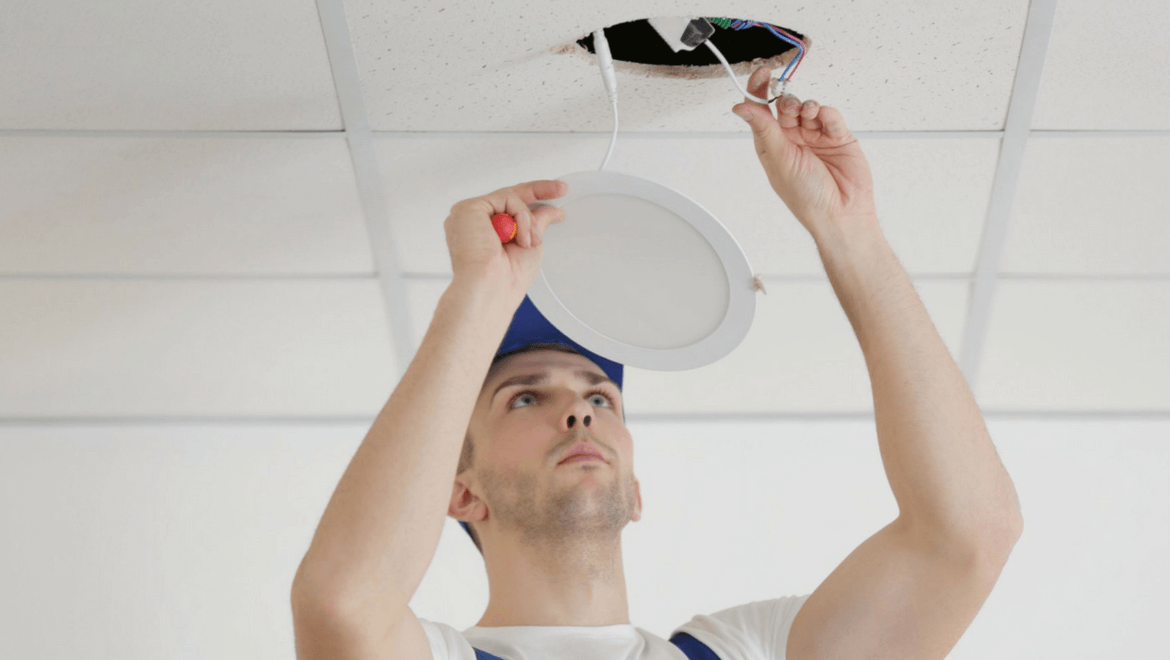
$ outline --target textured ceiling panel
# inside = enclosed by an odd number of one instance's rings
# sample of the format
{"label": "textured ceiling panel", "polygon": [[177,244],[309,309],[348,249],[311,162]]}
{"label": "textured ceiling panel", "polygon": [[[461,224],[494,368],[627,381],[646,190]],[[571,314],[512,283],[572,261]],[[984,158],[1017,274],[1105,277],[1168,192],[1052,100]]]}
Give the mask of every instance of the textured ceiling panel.
{"label": "textured ceiling panel", "polygon": [[[11,595],[4,640],[12,658],[294,658],[293,620],[287,613],[289,584],[342,475],[370,425],[363,424],[169,424],[0,426],[0,483],[12,496],[0,501],[0,520],[10,561],[0,562],[0,582]],[[644,516],[621,533],[631,623],[663,638],[692,616],[759,600],[812,592],[851,551],[899,514],[883,468],[872,420],[833,422],[819,420],[772,423],[631,423],[634,473],[639,480]],[[1164,420],[988,421],[996,447],[1019,492],[1027,528],[984,607],[947,657],[951,660],[1002,658],[1151,660],[1164,645],[1162,595],[1170,588],[1164,560],[1170,547],[1170,486],[1165,466],[1170,465],[1170,426]],[[483,560],[455,520],[446,516],[434,557],[409,605],[418,616],[463,630],[481,618],[490,594]],[[96,611],[141,623],[133,636]],[[46,621],[68,620],[68,631],[45,636]],[[174,622],[190,622],[209,634],[188,634]]]}
{"label": "textured ceiling panel", "polygon": [[1141,411],[1170,411],[1170,291],[1170,283],[1162,281],[1065,281],[999,281],[991,314],[977,394],[981,406],[1004,410],[1078,411],[1082,410]]}
{"label": "textured ceiling panel", "polygon": [[[1161,598],[1170,586],[1164,559],[1170,551],[1170,481],[1165,477],[1170,463],[1170,426],[1165,420],[1116,418],[1099,420],[1077,419],[1061,424],[1048,420],[988,421],[989,432],[1017,489],[1027,531],[1022,535],[997,583],[963,640],[973,637],[981,641],[946,655],[949,660],[982,660],[992,658],[1037,658],[1071,660],[1118,658],[1154,660],[1164,655],[1164,637],[1142,639],[1140,631],[1159,631],[1164,614]],[[1110,603],[1109,607],[1086,607],[1086,603]]]}
{"label": "textured ceiling panel", "polygon": [[[731,354],[713,364],[693,370],[665,372],[626,367],[623,389],[628,414],[706,413],[863,412],[872,411],[872,392],[864,356],[851,326],[829,282],[787,282],[772,280],[766,282],[767,294],[757,293],[757,307],[752,327],[746,338]],[[952,356],[957,359],[968,301],[968,285],[964,282],[917,282],[913,284]],[[447,282],[411,282],[411,306],[415,335],[420,343]]]}
{"label": "textured ceiling panel", "polygon": [[1032,128],[1113,130],[1132,129],[1170,129],[1170,77],[1165,70],[1165,63],[1170,61],[1170,42],[1165,29],[1170,22],[1170,4],[1162,0],[1128,0],[1122,3],[1103,0],[1064,0],[1057,5]]}
{"label": "textured ceiling panel", "polygon": [[35,2],[4,2],[3,29],[0,33],[0,129],[192,130],[339,130],[342,124],[316,6],[312,0],[236,2],[229,0],[178,3],[137,0],[88,3],[47,0]]}
{"label": "textured ceiling panel", "polygon": [[[712,365],[684,372],[663,372],[629,368],[625,390],[627,408],[642,413],[691,413],[872,412],[872,391],[862,350],[830,283],[769,281],[766,295],[757,294],[756,314],[750,333],[735,351]],[[964,282],[914,282],[915,288],[953,358],[957,359],[968,302],[968,285]]]}
{"label": "textured ceiling panel", "polygon": [[[130,656],[159,659],[180,657],[272,659],[296,657],[292,616],[287,615],[290,585],[338,480],[370,424],[302,424],[291,421],[283,424],[187,423],[0,426],[0,482],[6,491],[0,510],[7,561],[0,562],[0,584],[4,584],[4,657],[15,658],[113,660]],[[52,620],[69,620],[68,630],[45,636],[44,626]],[[86,616],[99,611],[135,623],[134,630],[110,623],[109,615]],[[184,631],[190,624],[208,633],[195,635]]]}
{"label": "textured ceiling panel", "polygon": [[[431,280],[429,281],[410,281],[406,288],[410,309],[413,336],[415,341],[412,350],[417,351],[422,341],[425,336],[442,295],[450,283],[450,280]],[[504,340],[501,334],[500,341]]]}
{"label": "textured ceiling panel", "polygon": [[0,281],[0,409],[0,418],[158,416],[259,416],[376,415],[392,391],[396,368],[383,300],[375,279],[353,282],[286,282],[274,281],[204,282]]}
{"label": "textured ceiling panel", "polygon": [[[456,201],[535,179],[554,178],[600,165],[607,143],[602,140],[567,136],[485,138],[386,138],[377,140],[382,174],[403,270],[408,272],[451,275],[451,266],[443,223]],[[909,273],[969,274],[973,269],[981,237],[999,148],[998,138],[969,139],[871,139],[862,142],[874,174],[875,199],[885,234]],[[772,189],[756,155],[750,133],[737,136],[683,139],[620,136],[606,169],[642,177],[677,190],[713,213],[730,231],[745,252],[754,272],[772,275],[825,275],[814,241]]]}
{"label": "textured ceiling panel", "polygon": [[1147,274],[1170,274],[1170,215],[1167,211],[1167,174],[1170,170],[1170,137],[1101,137],[1085,138],[1034,138],[1029,141],[1000,270],[1004,273]]}
{"label": "textured ceiling panel", "polygon": [[[699,15],[713,6],[708,3],[660,1],[633,3],[611,0],[573,5],[559,2],[557,11],[535,10],[529,5],[464,1],[433,4],[401,1],[345,0],[371,128],[378,131],[611,131],[613,119],[595,57],[574,43],[602,27],[658,16]],[[983,2],[881,3],[834,0],[816,3],[731,2],[718,5],[723,16],[769,22],[807,35],[810,45],[788,91],[841,109],[855,130],[995,130],[1003,127],[1027,14],[1028,0],[994,0]],[[744,98],[720,64],[697,68],[694,79],[649,75],[640,68],[616,62],[621,127],[630,130],[737,130],[740,122],[729,109]],[[750,68],[742,67],[741,83],[745,83]]]}
{"label": "textured ceiling panel", "polygon": [[0,137],[0,273],[205,273],[228,274],[251,273],[373,273],[374,266],[345,138],[319,136],[310,138],[270,137],[263,138]]}

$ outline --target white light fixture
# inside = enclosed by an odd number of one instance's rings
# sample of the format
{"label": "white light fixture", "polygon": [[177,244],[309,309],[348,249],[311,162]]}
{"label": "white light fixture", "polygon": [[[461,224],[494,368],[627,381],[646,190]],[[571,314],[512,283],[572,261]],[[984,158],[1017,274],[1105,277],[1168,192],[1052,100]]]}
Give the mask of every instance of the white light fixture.
{"label": "white light fixture", "polygon": [[713,363],[735,350],[749,331],[755,312],[754,278],[745,253],[727,229],[707,210],[681,193],[651,181],[626,174],[601,170],[580,172],[558,178],[570,186],[566,196],[542,202],[565,210],[565,220],[545,229],[541,274],[527,292],[535,307],[561,332],[591,351],[621,364],[646,369],[668,371],[692,369]]}
{"label": "white light fixture", "polygon": [[627,174],[604,170],[617,137],[616,83],[609,48],[601,29],[594,33],[594,43],[616,119],[612,138],[601,168],[558,177],[570,186],[565,196],[540,203],[565,209],[565,220],[546,228],[541,273],[527,294],[542,315],[569,338],[597,354],[624,365],[651,370],[672,371],[692,369],[711,364],[732,352],[744,339],[754,319],[756,284],[745,252],[722,223],[694,200],[661,184]]}

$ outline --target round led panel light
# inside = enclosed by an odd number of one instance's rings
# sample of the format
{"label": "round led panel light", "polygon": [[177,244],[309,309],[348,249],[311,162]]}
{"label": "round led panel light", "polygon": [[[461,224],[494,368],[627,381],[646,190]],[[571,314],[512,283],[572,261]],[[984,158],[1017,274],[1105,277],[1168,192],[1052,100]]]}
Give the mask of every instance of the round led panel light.
{"label": "round led panel light", "polygon": [[685,195],[655,182],[618,172],[598,170],[570,174],[559,178],[570,186],[567,195],[540,203],[564,209],[566,219],[545,229],[541,274],[527,292],[535,307],[561,332],[587,349],[624,365],[651,370],[672,371],[692,369],[713,363],[733,351],[744,340],[754,318],[755,302],[753,275],[745,253],[728,230],[711,213]]}

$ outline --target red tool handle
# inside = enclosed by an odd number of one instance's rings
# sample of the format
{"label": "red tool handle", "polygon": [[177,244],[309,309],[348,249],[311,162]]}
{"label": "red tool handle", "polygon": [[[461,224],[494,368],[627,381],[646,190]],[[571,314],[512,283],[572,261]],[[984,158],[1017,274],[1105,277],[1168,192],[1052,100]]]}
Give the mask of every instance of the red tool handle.
{"label": "red tool handle", "polygon": [[517,231],[517,224],[511,215],[504,213],[499,213],[492,216],[491,220],[494,227],[502,242],[506,244],[515,238]]}

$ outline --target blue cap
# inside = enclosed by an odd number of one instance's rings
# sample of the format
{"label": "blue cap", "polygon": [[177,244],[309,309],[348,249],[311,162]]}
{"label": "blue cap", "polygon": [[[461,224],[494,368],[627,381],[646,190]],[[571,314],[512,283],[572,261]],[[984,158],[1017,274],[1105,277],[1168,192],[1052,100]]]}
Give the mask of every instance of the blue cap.
{"label": "blue cap", "polygon": [[[568,345],[594,362],[622,389],[624,365],[605,358],[585,348],[562,333],[545,318],[526,295],[515,313],[503,340],[496,352],[496,356],[522,349],[533,343],[558,343]],[[471,532],[467,523],[460,520],[460,524],[470,536]]]}

